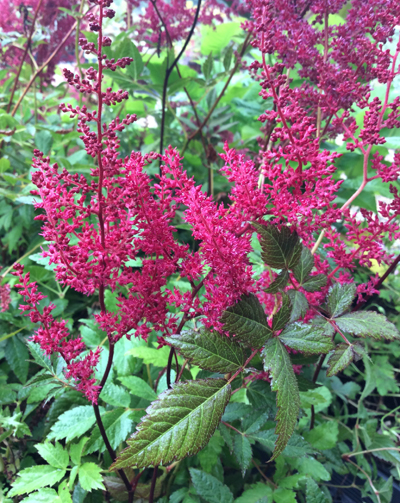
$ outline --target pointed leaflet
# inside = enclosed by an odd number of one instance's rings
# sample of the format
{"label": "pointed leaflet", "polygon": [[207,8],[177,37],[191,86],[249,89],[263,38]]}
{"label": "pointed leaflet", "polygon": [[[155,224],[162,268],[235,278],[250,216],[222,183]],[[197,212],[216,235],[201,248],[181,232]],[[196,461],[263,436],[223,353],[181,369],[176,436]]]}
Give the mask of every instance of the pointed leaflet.
{"label": "pointed leaflet", "polygon": [[215,477],[203,471],[194,468],[190,468],[191,479],[198,495],[209,503],[233,503],[233,496],[229,488]]}
{"label": "pointed leaflet", "polygon": [[323,329],[297,322],[298,323],[293,323],[287,326],[279,336],[279,339],[287,346],[297,351],[308,354],[314,354],[327,353],[333,349],[333,344],[330,338],[324,335]]}
{"label": "pointed leaflet", "polygon": [[327,284],[327,278],[328,277],[323,274],[316,274],[318,275],[313,275],[308,277],[304,283],[303,282],[302,286],[307,292],[315,292],[319,290]]}
{"label": "pointed leaflet", "polygon": [[247,469],[250,464],[252,456],[252,450],[250,442],[246,436],[242,434],[235,434],[234,439],[233,446],[233,450],[236,458],[241,469],[242,475],[244,477]]}
{"label": "pointed leaflet", "polygon": [[289,356],[285,348],[278,338],[276,337],[268,341],[262,352],[264,364],[264,370],[270,372],[271,380],[271,387],[273,391],[277,391],[277,400],[278,412],[275,419],[277,422],[275,432],[278,436],[275,446],[275,449],[271,460],[275,459],[284,449],[288,441],[294,430],[296,424],[300,406],[300,397],[297,382]]}
{"label": "pointed leaflet", "polygon": [[356,286],[353,284],[348,284],[340,285],[338,282],[329,289],[327,304],[327,308],[329,312],[332,317],[336,317],[340,315],[348,309],[351,305],[356,293]]}
{"label": "pointed leaflet", "polygon": [[371,337],[377,340],[389,340],[400,339],[400,334],[394,324],[388,321],[386,317],[375,312],[369,311],[365,311],[359,312],[350,313],[336,319],[335,320],[336,323],[342,331],[348,332],[356,336],[363,337]]}
{"label": "pointed leaflet", "polygon": [[353,346],[346,343],[342,343],[337,345],[334,352],[330,356],[328,360],[328,365],[327,376],[330,377],[337,374],[349,365],[353,361],[354,357]]}
{"label": "pointed leaflet", "polygon": [[112,466],[113,470],[126,467],[139,468],[147,467],[151,465],[168,464],[175,460],[179,460],[197,453],[206,445],[217,427],[230,397],[231,386],[223,379],[206,379],[202,380],[176,383],[173,388],[162,393],[159,398],[148,407],[146,415],[134,434],[127,442],[128,446],[120,455]]}
{"label": "pointed leaflet", "polygon": [[290,290],[286,292],[291,300],[292,308],[291,314],[289,322],[293,322],[297,320],[305,315],[308,309],[308,302],[304,294],[304,293],[294,290]]}
{"label": "pointed leaflet", "polygon": [[285,270],[283,270],[275,279],[269,286],[269,287],[265,289],[265,292],[268,293],[273,294],[286,287],[289,277],[289,273]]}
{"label": "pointed leaflet", "polygon": [[222,316],[221,321],[224,325],[224,329],[228,331],[231,335],[235,336],[248,347],[255,348],[260,348],[264,345],[266,341],[272,337],[272,330],[268,327],[266,318],[263,307],[255,295],[242,296],[238,303],[232,306],[225,311]]}
{"label": "pointed leaflet", "polygon": [[290,299],[288,295],[282,292],[282,304],[280,310],[273,316],[272,329],[273,331],[277,331],[283,329],[290,319],[292,308]]}
{"label": "pointed leaflet", "polygon": [[297,264],[293,268],[293,273],[295,278],[300,285],[305,281],[312,269],[314,265],[314,258],[310,250],[306,247],[302,245],[301,255],[299,260]]}
{"label": "pointed leaflet", "polygon": [[260,235],[261,237],[260,242],[262,250],[262,258],[268,266],[277,269],[291,269],[297,264],[300,259],[302,248],[297,234],[291,231],[290,227],[283,226],[279,232],[278,228],[274,225],[270,224],[264,225],[253,223],[253,226]]}
{"label": "pointed leaflet", "polygon": [[316,328],[321,328],[323,331],[324,335],[329,336],[333,336],[335,332],[335,329],[330,322],[330,320],[322,316],[317,316],[311,321],[312,325]]}
{"label": "pointed leaflet", "polygon": [[205,329],[201,329],[198,333],[192,330],[185,331],[178,335],[174,335],[170,337],[166,337],[167,342],[174,346],[184,358],[190,359],[194,365],[198,365],[203,369],[215,372],[225,373],[234,372],[244,364],[245,358],[244,350],[235,340],[235,338],[222,335],[215,331],[211,332]]}

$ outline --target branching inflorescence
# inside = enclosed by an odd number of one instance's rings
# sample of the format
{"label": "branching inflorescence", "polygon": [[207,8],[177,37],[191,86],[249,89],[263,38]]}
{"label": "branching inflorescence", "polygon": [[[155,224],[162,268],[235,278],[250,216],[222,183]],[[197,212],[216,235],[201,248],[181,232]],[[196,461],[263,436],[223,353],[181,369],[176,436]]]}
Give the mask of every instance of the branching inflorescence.
{"label": "branching inflorescence", "polygon": [[[69,337],[64,323],[52,319],[50,306],[40,312],[37,305],[44,298],[18,267],[22,291],[32,320],[43,323],[33,338],[48,353],[59,352],[67,362],[67,376],[76,380],[78,388],[95,404],[111,369],[114,344],[122,337],[140,336],[146,340],[151,332],[157,332],[159,345],[170,343],[166,338],[180,333],[187,321],[202,316],[202,323],[223,337],[232,332],[225,323],[228,308],[249,298],[262,303],[269,323],[258,313],[258,322],[269,341],[264,347],[265,369],[273,375],[279,365],[279,359],[290,362],[281,332],[286,323],[326,318],[330,329],[324,334],[318,329],[318,337],[329,337],[325,352],[333,348],[331,339],[345,322],[333,321],[338,313],[320,308],[329,293],[332,305],[339,286],[353,283],[351,272],[357,263],[370,266],[372,260],[389,265],[392,260],[383,247],[383,238],[399,239],[400,229],[396,219],[400,210],[398,190],[392,186],[393,201],[379,203],[379,212],[353,210],[357,198],[371,181],[378,178],[387,183],[396,181],[400,170],[400,153],[387,162],[377,148],[385,142],[381,130],[399,127],[400,98],[390,99],[390,86],[399,72],[400,42],[392,54],[385,44],[391,41],[400,18],[400,4],[396,1],[369,0],[367,10],[363,1],[354,0],[343,25],[328,26],[328,18],[343,8],[344,1],[321,1],[247,0],[252,19],[244,24],[262,57],[249,65],[249,71],[261,84],[260,96],[273,104],[259,118],[263,134],[257,159],[252,160],[224,144],[222,172],[233,185],[230,204],[215,203],[183,170],[179,151],[169,146],[162,155],[134,153],[122,160],[118,155],[118,133],[137,119],[133,114],[104,124],[103,110],[128,98],[126,90],[103,89],[103,69],[125,68],[133,59],[109,60],[102,52],[112,41],[103,35],[103,19],[113,17],[110,0],[91,0],[97,7],[88,15],[89,28],[98,34],[97,46],[80,38],[81,49],[97,58],[97,66],[86,70],[85,79],[64,69],[66,81],[82,94],[96,96],[97,109],[61,104],[61,110],[79,119],[79,133],[94,164],[90,176],[71,174],[35,150],[33,181],[41,201],[36,203],[48,248],[44,253],[56,267],[56,280],[85,295],[99,295],[100,313],[94,316],[99,326],[107,333],[110,351],[107,369],[99,384],[95,384],[93,370],[98,361],[100,349],[85,356],[83,341]],[[363,161],[362,184],[338,203],[336,197],[347,181],[335,178],[339,154],[324,148],[324,139],[333,138],[343,133],[348,151],[360,150]],[[254,228],[259,233],[268,266],[256,279],[248,257]],[[173,221],[179,208],[199,247],[194,252],[176,239]],[[294,248],[283,254],[282,263],[274,261],[269,248],[271,239],[282,239],[283,247]],[[171,275],[178,274],[192,286],[188,292],[166,287]],[[358,285],[359,302],[376,291],[379,278],[372,278],[367,285]],[[118,313],[107,311],[105,304],[106,289],[118,294]],[[375,79],[386,87],[384,100],[371,96],[371,81]],[[156,159],[161,159],[161,174],[151,178],[145,168]],[[355,106],[365,111],[363,125],[357,124],[350,113]],[[363,353],[343,336],[349,347],[348,363]],[[296,67],[304,83],[294,88],[289,74]],[[294,315],[287,314],[293,301],[302,301],[302,308]],[[345,241],[335,226],[340,221],[347,230]],[[253,357],[264,344],[250,344]],[[150,3],[151,22],[160,23]],[[299,255],[307,273],[303,277],[298,265]],[[135,270],[130,264],[140,259],[141,267]],[[295,411],[290,423],[293,430],[297,416]],[[179,38],[169,26],[171,38]]]}

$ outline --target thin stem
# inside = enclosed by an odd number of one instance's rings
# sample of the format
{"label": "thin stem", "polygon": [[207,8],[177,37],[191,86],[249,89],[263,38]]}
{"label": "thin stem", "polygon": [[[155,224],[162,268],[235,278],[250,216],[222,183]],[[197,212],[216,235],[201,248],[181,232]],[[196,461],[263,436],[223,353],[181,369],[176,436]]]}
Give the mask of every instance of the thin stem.
{"label": "thin stem", "polygon": [[174,355],[175,351],[175,347],[171,347],[168,359],[167,366],[166,378],[167,384],[168,389],[171,389],[171,373],[172,359]]}
{"label": "thin stem", "polygon": [[[182,149],[181,156],[185,152],[190,142],[204,127],[207,123],[218,104],[224,94],[230,83],[240,64],[238,60],[234,66],[222,90],[214,103],[208,113],[206,117],[196,131],[193,132],[189,137],[186,143]],[[247,49],[251,36],[249,33],[243,44],[242,49],[240,53],[241,58],[244,54],[246,49]]]}
{"label": "thin stem", "polygon": [[364,469],[363,469],[355,463],[349,459],[347,459],[347,462],[351,463],[353,465],[365,475],[369,483],[371,488],[376,496],[378,501],[378,503],[381,503],[381,498],[380,500],[379,492],[375,487],[371,479]]}
{"label": "thin stem", "polygon": [[[190,30],[181,50],[178,55],[174,60],[170,67],[167,59],[167,65],[166,74],[164,80],[162,98],[162,114],[161,119],[160,142],[160,156],[163,152],[163,147],[165,127],[166,103],[167,90],[169,77],[183,54],[193,34],[198,18],[200,10],[201,4],[201,0],[198,0],[198,3],[194,19]],[[168,30],[165,31],[168,33]],[[160,161],[161,164],[161,158]]]}
{"label": "thin stem", "polygon": [[187,359],[185,359],[175,380],[175,382],[179,382],[179,381],[181,378],[186,365],[187,364],[189,360]]}
{"label": "thin stem", "polygon": [[400,452],[400,448],[394,447],[385,447],[381,448],[378,448],[361,451],[343,454],[342,457],[343,458],[347,458],[364,454],[367,454],[375,452],[391,450],[396,450],[394,451]]}
{"label": "thin stem", "polygon": [[149,496],[149,503],[153,503],[154,501],[154,494],[156,485],[158,470],[158,466],[157,464],[154,468],[152,479]]}
{"label": "thin stem", "polygon": [[43,0],[39,0],[34,14],[30,31],[28,36],[24,53],[21,59],[20,65],[16,74],[13,87],[11,93],[10,100],[7,107],[7,113],[9,113],[12,105],[12,103],[22,69],[24,62],[30,48],[32,38],[35,27],[35,23],[40,9],[42,4]]}
{"label": "thin stem", "polygon": [[241,432],[233,426],[230,424],[224,421],[221,421],[222,425],[223,424],[227,427],[233,430],[237,433],[241,435],[243,435],[243,433]]}
{"label": "thin stem", "polygon": [[41,242],[27,252],[23,255],[10,266],[3,272],[2,272],[0,276],[0,280],[6,276],[14,267],[17,264],[32,253],[35,250],[45,242],[43,241],[41,241]]}

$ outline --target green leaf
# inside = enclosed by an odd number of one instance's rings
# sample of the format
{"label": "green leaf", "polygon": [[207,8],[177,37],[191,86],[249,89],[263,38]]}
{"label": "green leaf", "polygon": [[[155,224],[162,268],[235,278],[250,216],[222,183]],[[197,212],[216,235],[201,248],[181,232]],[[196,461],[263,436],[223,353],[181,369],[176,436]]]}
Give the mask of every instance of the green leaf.
{"label": "green leaf", "polygon": [[[293,434],[289,440],[282,454],[288,457],[300,457],[309,454],[313,454],[315,451],[308,442],[307,442],[301,437],[299,435]],[[257,432],[248,436],[249,438],[254,440],[258,442],[272,452],[274,449],[275,443],[277,439],[277,436],[272,429],[269,430]]]}
{"label": "green leaf", "polygon": [[122,384],[128,388],[131,392],[134,395],[149,401],[154,401],[157,397],[157,395],[147,382],[140,378],[136,376],[128,376],[119,378]]}
{"label": "green leaf", "polygon": [[34,139],[36,147],[46,156],[49,152],[52,146],[53,142],[53,138],[51,132],[47,130],[42,130],[35,135],[35,139]]}
{"label": "green leaf", "polygon": [[[21,503],[63,503],[55,490],[49,488],[45,488],[32,493],[21,501]],[[11,501],[10,499],[5,501]]]}
{"label": "green leaf", "polygon": [[304,474],[311,478],[315,480],[322,480],[327,481],[331,479],[331,476],[322,463],[311,457],[301,456],[303,457],[299,457],[291,463],[298,471],[300,474]]}
{"label": "green leaf", "polygon": [[272,283],[265,290],[266,293],[274,294],[278,292],[280,290],[284,289],[287,285],[289,277],[289,274],[287,270],[282,270]]}
{"label": "green leaf", "polygon": [[[133,421],[131,418],[131,411],[120,408],[116,408],[101,415],[103,425],[112,448],[115,449],[119,446],[121,442],[125,441],[133,429]],[[93,431],[91,436],[85,446],[85,454],[89,454],[98,451],[103,452],[106,448],[98,426],[96,426]]]}
{"label": "green leaf", "polygon": [[301,375],[296,374],[297,384],[298,382],[298,387],[300,392],[306,392],[311,389],[316,389],[320,387],[321,386],[315,383],[314,383],[308,379]]}
{"label": "green leaf", "polygon": [[116,52],[116,58],[128,57],[132,57],[134,61],[128,66],[126,71],[129,76],[134,80],[138,80],[144,66],[141,56],[137,48],[129,38],[125,37],[122,41],[118,46]]}
{"label": "green leaf", "polygon": [[68,482],[69,481],[65,480],[59,485],[58,490],[58,495],[60,499],[60,503],[73,503],[70,492],[69,493]]}
{"label": "green leaf", "polygon": [[86,462],[79,467],[79,481],[82,488],[86,491],[90,492],[94,489],[106,490],[102,482],[101,468],[96,464],[92,462]]}
{"label": "green leaf", "polygon": [[222,335],[215,331],[212,332],[203,328],[198,332],[191,330],[185,331],[178,335],[174,335],[170,337],[166,337],[167,342],[174,346],[184,358],[191,360],[193,364],[209,371],[223,373],[223,374],[237,371],[245,363],[245,356],[243,348],[235,341],[235,338]]}
{"label": "green leaf", "polygon": [[8,339],[5,349],[5,355],[7,362],[11,368],[11,369],[20,381],[21,383],[25,383],[27,379],[29,364],[29,354],[25,344],[17,335]]}
{"label": "green leaf", "polygon": [[223,64],[225,71],[229,71],[231,65],[233,53],[233,47],[231,44],[227,49],[224,55],[223,60]]}
{"label": "green leaf", "polygon": [[333,353],[329,357],[328,362],[328,369],[326,375],[330,377],[337,374],[345,368],[352,362],[354,358],[353,346],[348,344],[344,342],[337,345]]}
{"label": "green leaf", "polygon": [[370,311],[365,311],[361,312],[349,313],[334,320],[341,330],[360,337],[371,337],[377,340],[389,340],[400,339],[400,333],[394,324],[387,320],[386,316]]}
{"label": "green leaf", "polygon": [[154,348],[146,346],[139,346],[131,349],[127,351],[126,355],[131,355],[137,358],[142,359],[145,365],[152,364],[157,367],[164,367],[167,365],[170,348],[166,346],[159,349]]}
{"label": "green leaf", "polygon": [[314,354],[327,353],[334,348],[333,344],[330,338],[324,335],[323,330],[316,328],[311,325],[307,325],[299,322],[296,322],[289,325],[283,330],[279,336],[279,339],[287,346],[297,351],[307,354]]}
{"label": "green leaf", "polygon": [[283,329],[290,319],[292,308],[290,299],[288,295],[282,292],[282,304],[280,310],[273,316],[272,329],[273,331],[277,331]]}
{"label": "green leaf", "polygon": [[250,442],[245,435],[235,434],[233,442],[233,451],[241,469],[242,474],[243,478],[250,464],[252,456],[252,450]]}
{"label": "green leaf", "polygon": [[322,490],[318,487],[318,485],[312,478],[308,478],[307,480],[306,489],[306,503],[329,503],[329,500]]}
{"label": "green leaf", "polygon": [[147,410],[147,415],[139,425],[134,435],[127,441],[128,447],[120,455],[112,466],[113,470],[126,467],[139,468],[159,464],[168,464],[172,462],[195,454],[205,446],[215,431],[230,397],[231,386],[223,379],[205,379],[201,380],[176,383],[174,387],[162,393],[157,401],[153,402]]}
{"label": "green leaf", "polygon": [[279,487],[274,491],[273,495],[273,499],[275,503],[297,503],[296,497],[296,493],[294,491],[280,487]]}
{"label": "green leaf", "polygon": [[273,490],[268,486],[261,482],[259,482],[253,485],[252,485],[247,489],[243,492],[239,498],[235,499],[235,503],[259,503],[263,498],[267,498],[266,502],[267,501],[272,501],[272,496]]}
{"label": "green leaf", "polygon": [[208,503],[233,503],[233,496],[229,488],[212,475],[194,468],[189,468],[192,481],[198,495]]}
{"label": "green leaf", "polygon": [[59,416],[58,421],[51,427],[51,431],[47,438],[50,440],[54,439],[59,440],[64,439],[68,442],[84,434],[92,427],[96,420],[92,406],[79,406],[65,412]]}
{"label": "green leaf", "polygon": [[277,423],[275,432],[278,436],[275,446],[275,449],[271,460],[275,459],[284,449],[295,428],[300,406],[300,400],[297,382],[289,356],[285,348],[278,338],[276,337],[268,341],[262,352],[264,367],[264,371],[269,371],[272,379],[271,384],[272,391],[277,391],[277,400],[278,412],[275,419]]}
{"label": "green leaf", "polygon": [[260,235],[261,237],[260,242],[262,250],[261,256],[265,263],[269,266],[276,269],[291,269],[297,264],[300,259],[302,248],[297,234],[291,231],[290,227],[283,226],[279,232],[278,228],[274,225],[270,224],[264,225],[253,223],[253,226]]}
{"label": "green leaf", "polygon": [[103,388],[101,392],[101,399],[105,401],[106,403],[116,407],[124,407],[126,408],[130,406],[130,400],[131,402],[130,396],[128,391],[121,386],[108,382]]}
{"label": "green leaf", "polygon": [[301,286],[305,281],[312,269],[314,265],[314,258],[310,251],[307,247],[303,246],[302,247],[301,253],[299,261],[293,268],[293,273],[295,278]]}
{"label": "green leaf", "polygon": [[39,344],[29,341],[27,343],[28,348],[37,364],[42,367],[46,368],[47,370],[51,370],[51,364],[50,360],[45,354],[43,350],[41,349]]}
{"label": "green leaf", "polygon": [[302,287],[308,292],[315,292],[321,290],[327,283],[327,276],[323,274],[317,274],[315,275],[309,276],[307,280],[302,284]]}
{"label": "green leaf", "polygon": [[340,315],[348,309],[351,305],[356,293],[356,288],[355,284],[348,284],[340,285],[338,282],[329,289],[327,303],[327,307],[329,312],[332,317],[336,317]]}
{"label": "green leaf", "polygon": [[272,337],[273,333],[267,324],[267,322],[263,307],[256,296],[251,294],[241,298],[239,302],[229,308],[222,315],[221,321],[224,325],[224,329],[246,345],[255,348],[260,348],[264,345],[266,341]]}
{"label": "green leaf", "polygon": [[316,316],[311,322],[314,327],[323,329],[324,336],[325,335],[330,337],[334,335],[335,331],[335,330],[331,323],[330,324],[330,320],[322,316]]}
{"label": "green leaf", "polygon": [[321,450],[325,450],[332,449],[337,444],[339,431],[338,427],[338,423],[335,421],[327,421],[315,427],[310,431],[305,433],[305,439],[316,449]]}
{"label": "green leaf", "polygon": [[69,451],[70,453],[71,460],[75,465],[79,465],[81,460],[82,453],[85,445],[88,440],[88,438],[87,437],[83,437],[79,442],[80,443],[70,445]]}
{"label": "green leaf", "polygon": [[206,80],[210,80],[209,79],[213,70],[213,63],[214,57],[213,59],[212,53],[210,53],[203,65],[202,68],[203,73]]}
{"label": "green leaf", "polygon": [[48,442],[41,444],[36,444],[35,446],[42,458],[48,463],[55,468],[66,469],[68,465],[69,461],[69,456],[67,451],[65,451],[61,444],[60,445],[57,441],[54,445]]}
{"label": "green leaf", "polygon": [[292,306],[292,310],[289,322],[291,323],[298,320],[299,318],[304,317],[308,309],[308,302],[304,294],[304,293],[294,290],[289,290],[286,292],[289,297],[291,301]]}
{"label": "green leaf", "polygon": [[8,494],[8,496],[12,497],[35,491],[36,490],[46,486],[51,486],[60,481],[66,473],[66,470],[55,468],[49,465],[39,465],[27,468],[20,471],[16,480],[12,485],[12,489]]}

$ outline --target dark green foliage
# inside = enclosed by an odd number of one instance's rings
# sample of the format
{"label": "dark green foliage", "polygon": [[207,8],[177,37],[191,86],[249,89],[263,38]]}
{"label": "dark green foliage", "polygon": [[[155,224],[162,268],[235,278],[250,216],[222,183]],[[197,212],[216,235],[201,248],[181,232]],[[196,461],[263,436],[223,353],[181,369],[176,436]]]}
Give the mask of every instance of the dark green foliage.
{"label": "dark green foliage", "polygon": [[191,360],[193,364],[210,371],[222,373],[227,373],[234,372],[244,364],[245,356],[243,348],[236,342],[234,337],[225,337],[215,331],[213,332],[202,328],[198,333],[192,330],[183,332],[179,335],[174,335],[165,339],[178,350],[183,357]]}
{"label": "dark green foliage", "polygon": [[223,379],[207,379],[196,381],[192,381],[175,384],[174,388],[163,393],[147,410],[147,415],[139,425],[133,437],[127,441],[128,446],[121,454],[113,465],[113,469],[128,467],[134,467],[138,468],[161,464],[165,465],[188,456],[194,455],[205,446],[217,427],[230,396],[230,385]]}

